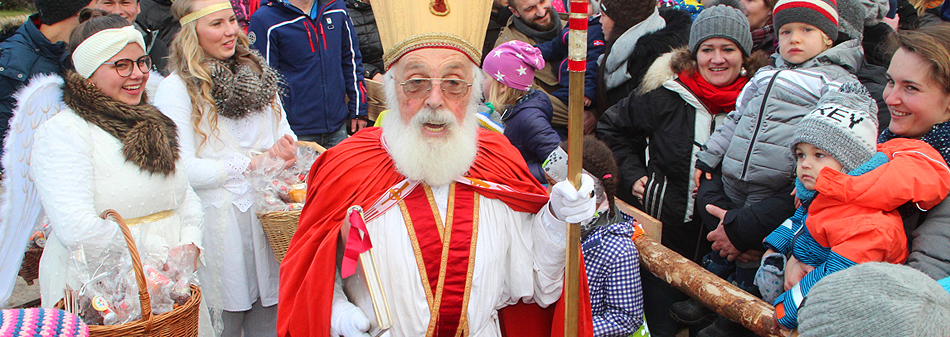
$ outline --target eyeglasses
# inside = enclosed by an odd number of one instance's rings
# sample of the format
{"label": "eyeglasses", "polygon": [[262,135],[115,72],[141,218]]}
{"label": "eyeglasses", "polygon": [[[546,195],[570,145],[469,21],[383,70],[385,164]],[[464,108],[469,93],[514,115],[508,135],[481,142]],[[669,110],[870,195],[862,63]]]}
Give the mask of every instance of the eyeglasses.
{"label": "eyeglasses", "polygon": [[428,96],[434,82],[438,82],[444,96],[450,99],[460,99],[468,92],[472,84],[460,79],[436,78],[414,78],[403,82],[399,83],[408,97],[414,99],[420,99]]}
{"label": "eyeglasses", "polygon": [[123,77],[127,77],[131,76],[133,69],[132,65],[134,62],[142,73],[148,73],[151,67],[152,63],[150,56],[144,55],[135,60],[127,59],[121,59],[114,62],[106,62],[102,64],[112,65],[119,76]]}

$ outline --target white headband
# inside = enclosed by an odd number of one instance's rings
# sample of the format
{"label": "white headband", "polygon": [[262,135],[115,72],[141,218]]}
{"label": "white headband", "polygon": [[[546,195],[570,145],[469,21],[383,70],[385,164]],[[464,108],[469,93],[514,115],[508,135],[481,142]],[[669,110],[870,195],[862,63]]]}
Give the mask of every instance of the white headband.
{"label": "white headband", "polygon": [[79,44],[73,52],[71,57],[76,70],[78,74],[85,78],[89,78],[99,67],[117,54],[130,43],[136,43],[141,46],[143,51],[146,49],[145,43],[142,34],[131,25],[120,28],[105,29],[94,34]]}

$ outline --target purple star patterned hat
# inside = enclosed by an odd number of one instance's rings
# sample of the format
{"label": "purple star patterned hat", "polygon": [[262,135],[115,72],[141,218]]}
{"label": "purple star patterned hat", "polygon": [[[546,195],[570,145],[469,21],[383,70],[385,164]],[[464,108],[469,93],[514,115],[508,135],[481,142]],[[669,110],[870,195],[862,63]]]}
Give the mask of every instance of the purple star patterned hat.
{"label": "purple star patterned hat", "polygon": [[544,68],[545,63],[543,58],[539,49],[521,41],[513,40],[500,45],[491,51],[484,61],[483,68],[487,74],[502,84],[515,89],[522,90],[529,90],[532,86],[534,75],[536,70]]}

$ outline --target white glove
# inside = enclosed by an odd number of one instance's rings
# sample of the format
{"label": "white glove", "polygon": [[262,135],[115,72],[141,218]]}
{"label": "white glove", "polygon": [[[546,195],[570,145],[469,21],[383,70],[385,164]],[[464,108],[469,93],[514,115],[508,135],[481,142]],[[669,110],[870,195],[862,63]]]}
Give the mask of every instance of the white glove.
{"label": "white glove", "polygon": [[559,220],[569,223],[580,223],[592,217],[596,214],[596,203],[593,193],[595,183],[592,178],[586,175],[581,175],[581,188],[577,191],[569,181],[563,181],[555,184],[551,192],[549,206],[555,217]]}
{"label": "white glove", "polygon": [[368,331],[370,326],[369,321],[361,309],[351,304],[338,311],[334,310],[331,315],[331,336],[358,337],[369,337]]}

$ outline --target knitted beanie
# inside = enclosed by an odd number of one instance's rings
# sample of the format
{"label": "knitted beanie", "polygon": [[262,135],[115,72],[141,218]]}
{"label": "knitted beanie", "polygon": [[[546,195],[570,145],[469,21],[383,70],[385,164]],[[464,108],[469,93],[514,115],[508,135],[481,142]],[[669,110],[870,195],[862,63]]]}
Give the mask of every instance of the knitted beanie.
{"label": "knitted beanie", "polygon": [[950,294],[934,280],[922,272],[908,266],[877,262],[869,262],[848,268],[825,277],[811,288],[799,314],[799,332],[802,337],[817,336],[861,337],[868,336],[950,336]]}
{"label": "knitted beanie", "polygon": [[38,337],[42,336],[61,337],[70,337],[89,336],[88,327],[79,317],[61,310],[48,308],[34,308],[30,309],[15,309],[2,311],[2,323],[0,323],[0,336],[13,336]]}
{"label": "knitted beanie", "polygon": [[628,29],[648,18],[653,12],[656,7],[656,0],[601,0],[601,8],[608,17],[614,22],[613,31],[617,33],[614,38],[618,37]]}
{"label": "knitted beanie", "polygon": [[78,14],[79,11],[91,3],[87,0],[33,0],[35,6],[38,12],[42,24],[53,24],[64,20]]}
{"label": "knitted beanie", "polygon": [[534,75],[536,70],[544,68],[544,60],[539,49],[532,46],[524,42],[516,40],[512,40],[504,43],[492,50],[486,57],[483,63],[483,68],[487,74],[502,84],[511,88],[522,90],[529,90],[533,83]]}
{"label": "knitted beanie", "polygon": [[779,32],[782,26],[789,23],[805,23],[816,27],[826,34],[833,41],[837,40],[838,30],[838,17],[836,0],[779,0],[776,4],[773,10],[773,25],[775,32]]}
{"label": "knitted beanie", "polygon": [[797,125],[790,146],[794,153],[796,144],[804,142],[811,144],[829,154],[843,166],[845,173],[853,170],[869,160],[876,152],[876,140],[878,132],[877,107],[876,103],[870,96],[866,88],[858,82],[848,82],[841,86],[839,90],[827,93],[819,101],[815,110],[806,115]]}
{"label": "knitted beanie", "polygon": [[845,33],[853,39],[862,40],[863,38],[864,24],[868,9],[861,3],[869,0],[837,0],[839,17],[839,33]]}
{"label": "knitted beanie", "polygon": [[705,41],[711,38],[725,38],[730,40],[737,44],[743,52],[743,55],[749,56],[753,44],[748,20],[740,10],[726,5],[718,5],[716,6],[707,8],[698,15],[692,25],[690,32],[688,45],[691,53],[695,54],[700,45]]}

